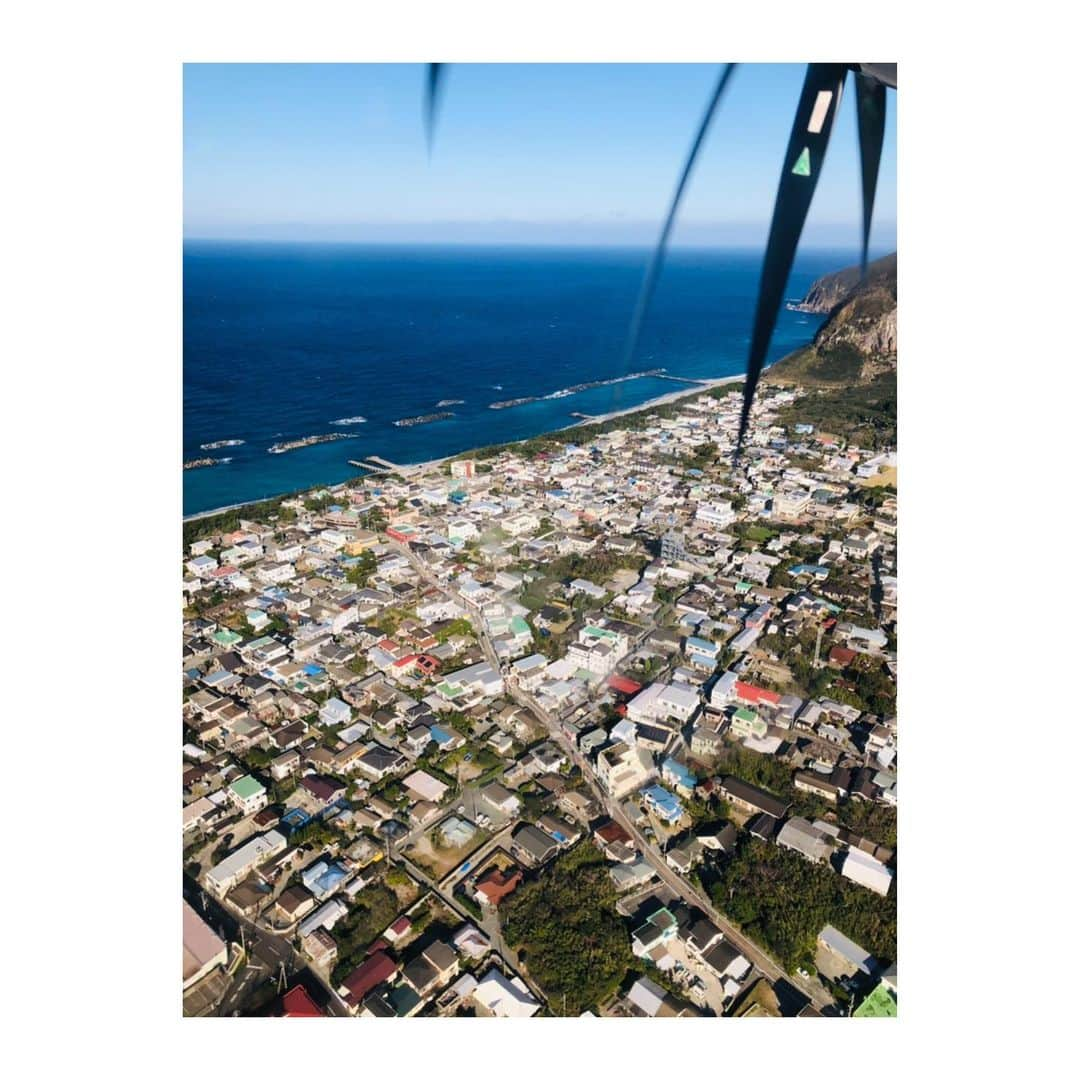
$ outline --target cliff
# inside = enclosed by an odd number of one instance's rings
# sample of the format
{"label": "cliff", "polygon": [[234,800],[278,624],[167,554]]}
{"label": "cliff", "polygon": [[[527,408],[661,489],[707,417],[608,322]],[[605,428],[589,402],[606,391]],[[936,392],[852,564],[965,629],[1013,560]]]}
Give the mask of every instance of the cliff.
{"label": "cliff", "polygon": [[804,310],[829,311],[829,316],[819,329],[811,345],[784,358],[766,372],[766,381],[784,384],[798,383],[812,385],[873,381],[882,375],[895,372],[897,347],[897,317],[896,254],[870,263],[866,281],[860,282],[859,267],[850,267],[819,279],[812,285],[803,302]]}

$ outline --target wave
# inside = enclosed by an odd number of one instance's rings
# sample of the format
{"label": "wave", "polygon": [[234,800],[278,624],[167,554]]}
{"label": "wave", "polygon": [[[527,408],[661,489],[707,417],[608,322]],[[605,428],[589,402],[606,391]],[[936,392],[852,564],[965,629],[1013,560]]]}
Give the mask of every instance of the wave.
{"label": "wave", "polygon": [[228,439],[200,444],[200,450],[215,450],[220,448],[238,446],[243,445],[245,440],[239,439]]}
{"label": "wave", "polygon": [[366,417],[360,416],[352,416],[354,417],[349,417],[330,421],[331,424],[341,426],[360,424],[366,423],[367,421]]}
{"label": "wave", "polygon": [[336,433],[330,434],[314,435],[286,442],[276,443],[268,448],[268,453],[279,454],[313,445],[345,439],[358,438],[356,434]]}
{"label": "wave", "polygon": [[666,369],[661,367],[611,378],[591,381],[560,389],[545,395],[524,397],[491,403],[488,407],[492,409],[502,409],[514,407],[542,400],[556,400],[588,390],[603,386],[613,385],[641,378],[653,377],[664,374]]}

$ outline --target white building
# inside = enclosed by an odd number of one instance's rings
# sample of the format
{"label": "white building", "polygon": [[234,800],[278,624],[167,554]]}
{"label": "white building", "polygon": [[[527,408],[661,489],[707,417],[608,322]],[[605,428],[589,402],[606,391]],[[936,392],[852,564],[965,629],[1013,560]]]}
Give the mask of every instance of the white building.
{"label": "white building", "polygon": [[533,1016],[540,1008],[540,1004],[533,998],[526,985],[519,976],[509,980],[496,969],[492,969],[479,982],[473,991],[472,996],[476,1002],[494,1016],[524,1018]]}
{"label": "white building", "polygon": [[435,688],[437,695],[446,702],[458,708],[473,704],[485,698],[495,697],[503,693],[504,686],[501,674],[485,661],[449,674]]}
{"label": "white building", "polygon": [[637,694],[627,705],[627,717],[637,723],[661,720],[671,718],[681,722],[689,721],[697,711],[700,703],[699,695],[696,689],[686,685],[670,684],[657,682],[650,685]]}
{"label": "white building", "polygon": [[653,773],[653,760],[648,752],[626,743],[618,743],[600,751],[597,760],[597,777],[602,787],[613,797],[617,799],[623,798],[647,781]]}
{"label": "white building", "polygon": [[701,524],[723,529],[736,521],[736,515],[730,502],[723,501],[712,503],[703,503],[698,505],[695,515],[695,520]]}
{"label": "white building", "polygon": [[856,848],[851,848],[847,853],[842,866],[841,872],[843,876],[883,896],[887,895],[892,885],[893,873],[890,869],[868,854]]}
{"label": "white building", "polygon": [[287,843],[285,836],[274,829],[254,837],[211,869],[206,876],[206,886],[217,898],[223,898],[233,886],[243,879],[249,872],[264,861],[285,850]]}

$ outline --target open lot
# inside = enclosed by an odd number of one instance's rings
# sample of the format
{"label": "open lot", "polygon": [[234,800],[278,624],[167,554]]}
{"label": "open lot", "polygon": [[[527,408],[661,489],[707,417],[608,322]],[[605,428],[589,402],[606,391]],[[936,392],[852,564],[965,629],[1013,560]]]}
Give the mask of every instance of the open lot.
{"label": "open lot", "polygon": [[430,874],[434,880],[439,881],[455,866],[484,843],[489,836],[473,822],[452,814],[446,821],[451,821],[455,818],[465,821],[475,830],[469,840],[460,846],[442,841],[442,823],[436,824],[424,832],[405,852],[408,858]]}

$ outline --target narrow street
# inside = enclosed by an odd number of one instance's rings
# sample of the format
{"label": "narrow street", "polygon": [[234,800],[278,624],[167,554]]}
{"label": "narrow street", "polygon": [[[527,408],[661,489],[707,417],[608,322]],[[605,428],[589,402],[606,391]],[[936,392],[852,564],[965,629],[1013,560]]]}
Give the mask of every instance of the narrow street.
{"label": "narrow street", "polygon": [[[566,736],[559,723],[530,695],[506,682],[506,693],[520,705],[528,709],[541,720],[553,740],[568,754],[571,761],[578,767],[594,795],[612,818],[629,833],[660,878],[687,903],[700,909],[712,919],[730,942],[742,951],[755,967],[772,981],[786,979],[795,985],[820,1008],[836,1004],[819,982],[797,976],[790,976],[760,948],[742,934],[715,909],[708,899],[668,866],[661,852],[651,844],[633,824],[616,801],[603,790],[596,777],[590,762],[579,753]],[[425,580],[452,595],[467,609],[456,590],[440,584],[406,545],[397,545]],[[473,621],[483,650],[488,662],[501,669],[482,618],[478,617]]]}

